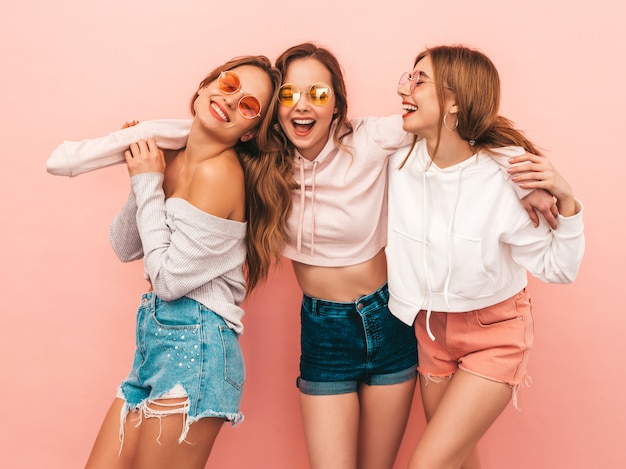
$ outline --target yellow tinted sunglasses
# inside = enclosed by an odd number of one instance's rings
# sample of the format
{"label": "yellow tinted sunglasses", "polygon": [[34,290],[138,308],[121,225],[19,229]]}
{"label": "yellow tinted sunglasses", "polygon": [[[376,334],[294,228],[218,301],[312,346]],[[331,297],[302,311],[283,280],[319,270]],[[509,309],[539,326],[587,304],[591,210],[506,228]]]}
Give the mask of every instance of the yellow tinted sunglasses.
{"label": "yellow tinted sunglasses", "polygon": [[[317,82],[310,86],[310,87],[305,93],[308,97],[311,103],[318,106],[324,105],[329,102],[333,92],[330,86],[321,82]],[[302,93],[296,85],[290,83],[286,83],[280,87],[278,95],[278,100],[280,104],[288,107],[292,107],[299,102]]]}

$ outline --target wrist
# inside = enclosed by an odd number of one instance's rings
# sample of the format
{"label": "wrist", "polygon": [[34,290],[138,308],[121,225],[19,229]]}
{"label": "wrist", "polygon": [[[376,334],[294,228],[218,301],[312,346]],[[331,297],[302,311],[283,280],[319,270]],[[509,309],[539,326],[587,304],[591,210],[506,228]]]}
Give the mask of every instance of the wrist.
{"label": "wrist", "polygon": [[565,199],[561,199],[557,200],[557,206],[560,216],[567,217],[575,215],[580,211],[580,207],[574,197],[569,197]]}

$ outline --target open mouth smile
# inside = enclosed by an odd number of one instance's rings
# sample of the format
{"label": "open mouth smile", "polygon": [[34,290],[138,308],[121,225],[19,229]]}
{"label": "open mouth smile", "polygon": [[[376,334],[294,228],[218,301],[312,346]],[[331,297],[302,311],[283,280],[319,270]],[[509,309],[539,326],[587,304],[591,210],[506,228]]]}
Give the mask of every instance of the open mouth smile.
{"label": "open mouth smile", "polygon": [[227,114],[219,107],[217,103],[211,101],[210,106],[210,107],[219,118],[225,122],[230,122],[230,120]]}

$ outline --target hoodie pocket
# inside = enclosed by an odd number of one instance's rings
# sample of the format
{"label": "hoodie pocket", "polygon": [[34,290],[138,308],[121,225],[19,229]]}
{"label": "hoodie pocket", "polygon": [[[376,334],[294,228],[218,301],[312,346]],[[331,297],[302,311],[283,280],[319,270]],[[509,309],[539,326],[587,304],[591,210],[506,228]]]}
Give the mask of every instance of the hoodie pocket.
{"label": "hoodie pocket", "polygon": [[400,268],[397,276],[411,275],[418,280],[421,289],[435,293],[445,293],[447,281],[447,294],[472,299],[490,295],[489,276],[483,262],[482,249],[482,241],[444,232],[439,230],[433,230],[429,240],[425,241],[394,228],[394,234],[399,237],[400,244],[406,246],[406,250],[403,255],[394,257],[399,261],[398,265],[390,265],[390,271]]}

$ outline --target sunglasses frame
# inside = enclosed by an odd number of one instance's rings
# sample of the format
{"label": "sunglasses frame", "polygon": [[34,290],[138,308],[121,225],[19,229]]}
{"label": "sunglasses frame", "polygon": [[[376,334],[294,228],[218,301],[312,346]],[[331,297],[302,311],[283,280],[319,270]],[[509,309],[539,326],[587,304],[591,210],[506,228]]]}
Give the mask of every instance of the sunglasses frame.
{"label": "sunglasses frame", "polygon": [[[323,106],[329,103],[332,96],[334,92],[331,86],[323,82],[314,82],[304,94],[295,84],[290,83],[286,83],[282,85],[279,89],[278,94],[278,100],[281,105],[288,107],[294,107],[300,100],[305,93],[307,95],[311,104],[318,106]],[[293,92],[293,104],[289,105],[284,103],[281,99],[281,91],[286,87],[292,87],[295,92]],[[327,101],[323,102],[315,102],[320,101],[317,96],[312,94],[312,92],[317,85],[321,85],[320,88],[325,88],[329,91]]]}
{"label": "sunglasses frame", "polygon": [[[260,101],[255,96],[251,95],[246,95],[241,89],[241,80],[238,74],[230,70],[226,70],[221,72],[217,78],[217,84],[219,91],[223,94],[228,95],[232,95],[241,92],[242,96],[237,103],[237,107],[238,111],[243,118],[249,119],[260,118],[261,114],[262,107]],[[258,111],[256,115],[252,115],[248,116],[242,110],[242,102],[247,98],[255,101],[258,106]],[[224,89],[223,82],[224,78],[228,75],[233,77],[236,79],[237,87],[234,91],[229,91],[226,89]],[[247,108],[251,108],[249,106]]]}
{"label": "sunglasses frame", "polygon": [[401,76],[398,83],[398,89],[404,86],[408,83],[410,83],[409,89],[412,94],[417,87],[418,84],[427,83],[435,83],[431,80],[427,80],[422,78],[422,73],[420,70],[416,75],[412,77],[410,72],[404,72]]}

